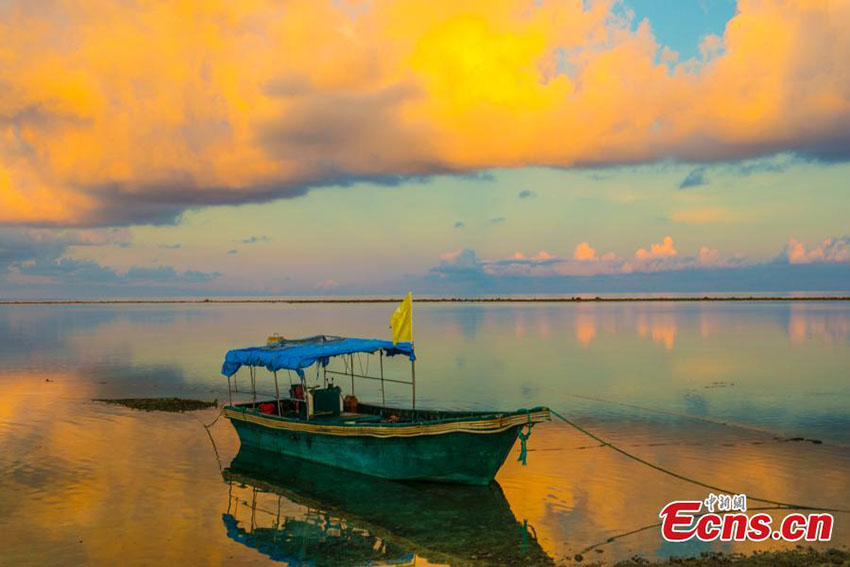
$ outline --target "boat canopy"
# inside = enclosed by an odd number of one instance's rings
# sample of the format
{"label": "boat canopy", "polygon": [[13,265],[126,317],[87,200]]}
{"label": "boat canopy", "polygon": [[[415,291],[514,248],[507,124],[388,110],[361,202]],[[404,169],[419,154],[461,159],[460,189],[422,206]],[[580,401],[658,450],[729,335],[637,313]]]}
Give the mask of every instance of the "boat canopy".
{"label": "boat canopy", "polygon": [[303,369],[318,362],[322,367],[327,366],[330,358],[338,356],[359,353],[374,353],[381,349],[387,356],[406,355],[412,362],[415,358],[412,342],[401,342],[394,344],[390,341],[375,339],[353,338],[319,335],[314,337],[292,340],[281,338],[266,346],[262,346],[231,350],[227,352],[222,368],[222,374],[228,378],[234,374],[243,366],[264,367],[272,372],[282,369],[293,370],[303,379],[304,375]]}

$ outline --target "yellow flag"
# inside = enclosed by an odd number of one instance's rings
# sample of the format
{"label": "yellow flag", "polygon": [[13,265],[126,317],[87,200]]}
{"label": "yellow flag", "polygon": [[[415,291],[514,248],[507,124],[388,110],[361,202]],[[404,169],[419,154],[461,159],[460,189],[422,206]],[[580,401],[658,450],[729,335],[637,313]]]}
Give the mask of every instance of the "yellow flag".
{"label": "yellow flag", "polygon": [[391,317],[390,322],[393,337],[392,340],[393,344],[400,342],[405,342],[412,341],[413,337],[412,332],[412,293],[408,292],[407,296],[401,302]]}

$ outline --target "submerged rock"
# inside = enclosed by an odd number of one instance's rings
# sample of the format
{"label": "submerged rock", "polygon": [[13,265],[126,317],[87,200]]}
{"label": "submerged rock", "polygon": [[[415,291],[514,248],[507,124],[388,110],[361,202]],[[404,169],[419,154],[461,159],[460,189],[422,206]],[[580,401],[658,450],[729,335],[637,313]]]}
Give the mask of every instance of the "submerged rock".
{"label": "submerged rock", "polygon": [[218,405],[217,399],[211,402],[191,399],[184,399],[173,397],[171,398],[138,398],[116,399],[95,399],[94,401],[123,406],[133,409],[148,411],[184,412],[210,408]]}

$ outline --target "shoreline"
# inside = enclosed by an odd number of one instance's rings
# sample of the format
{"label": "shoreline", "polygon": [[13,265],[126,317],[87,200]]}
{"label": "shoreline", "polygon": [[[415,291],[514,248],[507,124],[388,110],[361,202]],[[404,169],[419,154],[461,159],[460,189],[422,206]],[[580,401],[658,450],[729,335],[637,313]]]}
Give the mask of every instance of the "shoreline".
{"label": "shoreline", "polygon": [[[587,303],[662,302],[775,302],[850,301],[850,295],[835,296],[709,296],[609,297],[551,297],[529,298],[494,297],[472,298],[417,298],[414,303]],[[225,299],[112,299],[20,300],[0,300],[0,305],[75,305],[98,304],[261,304],[275,303],[296,304],[378,304],[399,302],[403,298],[279,298],[257,299],[247,298]]]}
{"label": "shoreline", "polygon": [[[697,567],[774,567],[846,565],[850,558],[850,552],[844,547],[834,547],[823,549],[817,549],[809,545],[805,547],[798,544],[795,548],[770,551],[756,551],[749,553],[711,552],[703,552],[697,555],[685,556],[672,556],[665,560],[649,560],[639,556],[613,563],[613,567],[627,567],[639,565],[650,567],[684,566]],[[592,561],[584,564],[590,567],[601,567],[602,563]],[[582,564],[579,560],[574,564]]]}

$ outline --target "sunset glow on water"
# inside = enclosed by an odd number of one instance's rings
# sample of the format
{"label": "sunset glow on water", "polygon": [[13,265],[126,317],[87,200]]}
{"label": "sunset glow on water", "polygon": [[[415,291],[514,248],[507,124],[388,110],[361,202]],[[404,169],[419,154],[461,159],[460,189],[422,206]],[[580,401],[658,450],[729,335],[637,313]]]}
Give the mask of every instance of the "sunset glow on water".
{"label": "sunset glow on water", "polygon": [[[7,556],[25,563],[36,559],[136,563],[163,561],[262,563],[272,561],[270,555],[230,537],[221,517],[229,508],[239,527],[250,533],[254,491],[261,504],[254,512],[254,526],[282,529],[276,506],[290,527],[280,537],[314,544],[316,564],[335,564],[348,544],[354,558],[364,538],[380,539],[387,553],[437,564],[470,561],[470,553],[442,542],[428,518],[438,511],[460,539],[481,540],[488,533],[515,533],[526,522],[535,560],[565,562],[577,554],[605,562],[640,554],[649,558],[711,549],[742,550],[788,547],[787,543],[672,546],[660,540],[657,512],[670,500],[705,497],[707,491],[641,466],[556,421],[536,427],[529,441],[528,466],[517,463],[518,445],[497,477],[500,494],[479,501],[491,513],[486,523],[454,496],[422,490],[383,503],[408,506],[394,518],[359,493],[327,494],[297,480],[259,475],[230,482],[221,472],[212,446],[200,423],[214,420],[216,410],[183,414],[147,413],[91,402],[98,397],[171,396],[226,400],[227,388],[219,369],[226,348],[261,342],[269,332],[313,334],[329,328],[355,335],[381,334],[387,309],[382,305],[254,305],[24,306],[3,308],[0,321],[5,338],[0,421],[0,494],[8,504],[0,518]],[[829,507],[846,507],[850,450],[846,406],[849,393],[841,369],[847,367],[850,312],[842,302],[762,303],[466,305],[431,304],[418,307],[418,393],[421,407],[510,409],[546,404],[606,439],[658,465],[708,483],[767,498]],[[230,424],[220,419],[211,430],[225,470],[238,452],[239,442]],[[388,405],[407,405],[410,392],[403,385],[388,386]],[[495,551],[516,553],[523,538],[500,538]],[[362,401],[380,400],[376,386],[357,383]],[[847,525],[839,515],[832,543],[848,542]],[[335,535],[340,522],[354,531],[324,547],[316,543]],[[390,360],[386,376],[405,374],[406,364]],[[269,391],[273,382],[261,371],[257,389]],[[499,564],[495,556],[480,555],[479,562]],[[606,541],[645,526],[645,531]]]}
{"label": "sunset glow on water", "polygon": [[[0,0],[0,564],[286,564],[301,567],[382,565],[613,565],[639,563],[754,566],[850,563],[850,229],[850,0]],[[327,384],[319,365],[334,364]],[[260,406],[251,391],[257,369]]]}

